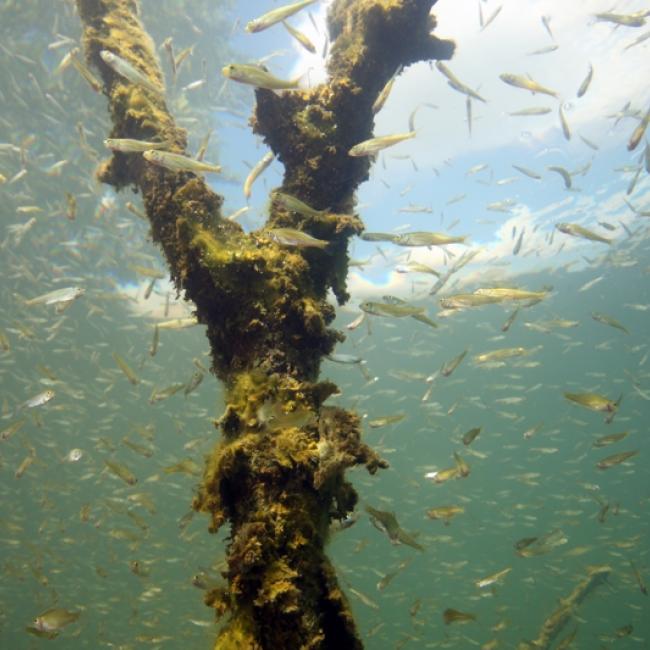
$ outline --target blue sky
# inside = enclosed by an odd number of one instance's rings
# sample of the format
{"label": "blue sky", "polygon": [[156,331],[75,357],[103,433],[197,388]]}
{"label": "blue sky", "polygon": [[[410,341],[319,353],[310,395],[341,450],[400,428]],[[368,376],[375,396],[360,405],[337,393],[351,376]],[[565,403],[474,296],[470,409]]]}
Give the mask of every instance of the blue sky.
{"label": "blue sky", "polygon": [[[436,104],[438,108],[421,107],[416,117],[417,137],[383,152],[358,195],[359,212],[370,231],[429,230],[468,235],[468,245],[482,250],[459,277],[468,286],[491,277],[516,282],[516,274],[566,264],[571,258],[598,257],[607,247],[557,233],[548,242],[557,222],[578,222],[621,243],[627,236],[619,221],[634,229],[649,223],[633,214],[622,198],[647,211],[650,182],[644,169],[631,195],[625,195],[634,173],[614,170],[639,164],[645,142],[632,155],[625,147],[638,121],[628,117],[617,122],[609,117],[631,101],[631,108],[645,112],[650,104],[650,39],[632,48],[625,47],[650,28],[619,27],[594,19],[597,12],[632,13],[645,8],[638,0],[616,3],[600,0],[567,3],[560,0],[441,0],[433,7],[439,24],[435,34],[457,41],[457,53],[447,65],[459,79],[488,99],[486,104],[473,101],[472,134],[467,129],[465,97],[448,86],[442,74],[427,62],[411,66],[397,80],[387,104],[375,120],[375,135],[406,131],[409,113],[419,104]],[[244,24],[267,8],[240,2],[231,44],[251,61],[276,53],[266,64],[277,76],[293,76],[309,68],[312,83],[323,74],[322,51],[326,2],[318,2],[309,10],[320,31],[316,31],[306,10],[289,21],[312,38],[319,54],[309,56],[280,25],[255,35],[243,32]],[[355,241],[350,249],[354,258],[371,260],[364,269],[351,268],[349,280],[354,305],[364,299],[389,293],[412,296],[413,284],[429,279],[421,275],[395,273],[393,266],[409,256],[442,270],[448,258],[442,250],[408,249],[382,243],[380,255],[375,244]],[[241,178],[267,150],[246,128],[232,128],[222,131],[221,159]],[[255,185],[249,211],[242,223],[247,228],[261,225],[269,189],[280,183],[282,167],[276,162]],[[498,78],[504,72],[528,76],[559,93],[572,138],[567,141],[561,131],[557,99],[508,86]],[[216,186],[226,195],[226,213],[246,205],[240,186]],[[585,174],[573,176],[574,191],[567,191],[560,176],[546,168],[556,164],[572,172],[589,166]],[[545,116],[513,117],[507,113],[539,105],[553,109]],[[594,77],[585,95],[578,99],[575,93],[592,65]],[[496,19],[484,30],[479,29],[479,4],[485,20],[501,6]],[[512,163],[532,169],[543,177],[539,180],[530,179],[514,169]],[[508,213],[487,209],[488,204],[505,200],[513,203]],[[523,228],[527,229],[517,258],[511,252]],[[400,212],[414,205],[429,207],[432,213]],[[545,30],[540,17],[548,16],[553,38]],[[448,246],[451,255],[459,255],[467,246]],[[580,138],[581,134],[600,148],[595,152]],[[554,45],[557,50],[543,54],[530,53]],[[466,194],[464,199],[449,206],[449,199]],[[486,167],[477,173],[469,172],[478,165]],[[613,225],[611,232],[597,222]]]}

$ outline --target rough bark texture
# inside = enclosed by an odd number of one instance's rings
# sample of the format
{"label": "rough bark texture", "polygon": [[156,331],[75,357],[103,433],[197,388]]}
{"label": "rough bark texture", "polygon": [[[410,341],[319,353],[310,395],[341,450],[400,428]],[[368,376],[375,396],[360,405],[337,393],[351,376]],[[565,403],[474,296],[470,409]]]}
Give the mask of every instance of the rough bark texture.
{"label": "rough bark texture", "polygon": [[[279,95],[259,89],[253,125],[285,165],[283,191],[329,213],[310,218],[273,206],[267,227],[295,227],[332,242],[328,251],[281,248],[264,231],[248,234],[221,216],[222,199],[193,174],[172,172],[150,164],[138,154],[116,154],[99,169],[99,179],[118,188],[130,185],[142,193],[154,240],[161,245],[178,288],[196,305],[196,315],[207,327],[214,373],[226,384],[227,407],[218,424],[224,434],[209,459],[194,507],[211,515],[211,531],[228,522],[231,526],[225,587],[210,591],[206,601],[221,615],[229,615],[214,648],[362,648],[350,609],[324,550],[329,524],[353,511],[358,495],[344,477],[345,468],[364,463],[370,473],[388,465],[360,440],[359,418],[349,411],[322,405],[337,387],[318,380],[319,362],[343,336],[328,327],[335,315],[325,296],[330,287],[341,302],[346,301],[347,243],[363,226],[353,211],[355,188],[368,177],[369,160],[348,157],[349,147],[372,136],[372,103],[397,67],[425,59],[450,58],[454,46],[429,35],[436,22],[428,15],[434,0],[337,0],[330,10],[329,25],[332,44],[328,83],[313,89]],[[186,139],[184,131],[176,126],[162,99],[115,74],[98,55],[103,48],[114,52],[160,84],[163,79],[154,46],[138,18],[136,0],[77,0],[87,60],[100,71],[113,123],[112,137],[167,141],[171,151],[184,152]]]}

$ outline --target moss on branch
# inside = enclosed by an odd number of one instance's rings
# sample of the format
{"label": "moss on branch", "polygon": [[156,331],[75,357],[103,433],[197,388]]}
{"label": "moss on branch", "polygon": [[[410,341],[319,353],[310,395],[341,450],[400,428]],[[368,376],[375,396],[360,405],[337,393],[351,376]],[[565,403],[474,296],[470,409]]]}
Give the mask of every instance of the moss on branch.
{"label": "moss on branch", "polygon": [[[222,198],[193,173],[177,173],[150,164],[138,154],[116,153],[99,168],[98,177],[117,188],[132,187],[142,194],[154,241],[162,247],[176,285],[194,303],[199,321],[207,325],[214,373],[226,384],[226,409],[216,424],[224,435],[210,455],[194,507],[211,515],[211,531],[230,523],[225,586],[209,591],[206,601],[218,614],[230,616],[214,646],[220,650],[267,648],[362,648],[349,606],[324,551],[330,523],[351,513],[358,499],[355,490],[344,476],[346,468],[364,464],[371,474],[388,464],[361,441],[359,418],[353,413],[323,404],[338,389],[330,382],[317,381],[321,360],[343,336],[329,327],[336,315],[326,296],[331,288],[341,303],[347,300],[347,242],[364,227],[354,210],[354,191],[368,175],[369,160],[349,157],[349,148],[372,134],[372,103],[397,67],[425,59],[450,57],[454,46],[432,36],[431,0],[335,0],[328,20],[332,44],[328,83],[306,91],[276,94],[258,89],[254,125],[286,167],[282,190],[326,212],[309,218],[274,205],[266,226],[298,228],[331,242],[327,251],[287,249],[272,241],[265,230],[247,234],[221,215]],[[136,0],[77,0],[87,61],[100,71],[113,125],[110,137],[165,141],[170,151],[185,152],[186,132],[176,126],[163,98],[121,78],[99,57],[102,49],[116,53],[160,86],[163,78],[154,45],[142,26]]]}

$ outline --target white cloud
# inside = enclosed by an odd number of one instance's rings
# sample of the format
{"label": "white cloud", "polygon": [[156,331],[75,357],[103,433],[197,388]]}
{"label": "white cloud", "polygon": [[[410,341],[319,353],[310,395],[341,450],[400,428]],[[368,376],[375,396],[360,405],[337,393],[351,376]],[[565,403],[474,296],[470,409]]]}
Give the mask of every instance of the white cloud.
{"label": "white cloud", "polygon": [[[419,103],[431,102],[441,107],[434,113],[428,113],[421,134],[417,139],[402,146],[400,152],[411,153],[421,165],[438,165],[442,160],[472,151],[479,152],[510,145],[523,145],[531,149],[561,132],[556,99],[508,86],[498,78],[501,73],[527,74],[540,83],[557,91],[564,100],[566,118],[574,134],[580,133],[606,147],[620,141],[620,135],[611,135],[612,121],[605,116],[620,110],[627,101],[644,111],[650,101],[648,42],[624,52],[623,47],[639,35],[639,30],[628,28],[613,29],[611,24],[593,22],[592,13],[611,10],[611,2],[567,2],[563,0],[518,1],[504,2],[502,11],[485,31],[479,31],[478,20],[471,17],[476,7],[475,3],[440,1],[433,8],[439,22],[435,35],[457,41],[456,54],[447,64],[456,76],[487,99],[488,103],[472,102],[474,116],[473,133],[469,138],[465,117],[465,97],[449,87],[444,76],[424,62],[409,68],[395,85],[392,96],[377,120],[376,132],[385,133],[404,129],[409,112]],[[551,16],[551,26],[559,49],[549,54],[530,56],[526,53],[553,43],[545,31],[540,19],[542,15]],[[532,106],[549,106],[553,111],[545,116],[511,117],[506,113]],[[595,71],[590,88],[582,98],[576,99],[576,91],[587,73],[590,62]],[[575,136],[566,148],[585,151],[585,145]],[[643,9],[643,2],[630,2],[623,9],[630,11]],[[628,119],[618,127],[626,133],[633,131],[634,124]],[[487,16],[497,5],[491,1],[484,10]]]}
{"label": "white cloud", "polygon": [[[473,288],[495,282],[517,282],[517,276],[526,273],[546,274],[550,268],[566,265],[568,269],[577,270],[586,264],[579,255],[587,255],[604,264],[627,252],[628,236],[621,223],[633,230],[639,228],[647,230],[640,238],[650,237],[650,219],[639,218],[629,210],[623,201],[625,191],[610,192],[603,200],[594,194],[573,195],[551,203],[535,211],[522,204],[513,209],[513,214],[496,229],[493,240],[477,247],[479,251],[470,264],[459,272],[440,293],[441,295],[466,288]],[[435,280],[423,274],[402,274],[392,270],[405,250],[386,245],[381,248],[388,259],[376,254],[362,272],[354,271],[349,274],[348,284],[355,301],[377,299],[386,294],[396,295],[406,299],[426,298]],[[563,234],[555,230],[555,224],[562,222],[578,223],[614,240],[612,247]],[[446,262],[442,248],[411,248],[410,258],[444,272]],[[525,234],[518,256],[513,256],[513,250],[518,237],[525,227]],[[650,176],[640,182],[642,194],[647,197],[650,193]],[[459,246],[446,247],[456,256],[469,249]],[[612,232],[604,229],[597,222],[606,222],[617,229]]]}
{"label": "white cloud", "polygon": [[[438,20],[435,36],[455,40],[457,47],[454,57],[447,64],[457,77],[489,100],[485,105],[473,100],[473,134],[469,138],[465,116],[465,97],[449,87],[444,76],[426,62],[409,67],[398,79],[388,102],[376,120],[375,134],[383,134],[405,130],[410,112],[419,104],[432,103],[440,107],[436,112],[422,111],[415,120],[420,131],[417,139],[399,145],[399,154],[411,154],[420,165],[439,165],[443,160],[470,152],[479,152],[514,144],[532,148],[561,132],[555,99],[508,86],[499,79],[499,74],[506,72],[530,76],[540,83],[557,91],[563,99],[567,121],[575,134],[580,133],[606,147],[620,142],[620,135],[610,133],[613,122],[605,117],[618,111],[630,100],[635,108],[645,109],[650,102],[650,87],[647,83],[650,41],[624,50],[643,30],[594,21],[593,14],[612,10],[611,0],[589,0],[577,2],[562,0],[504,0],[499,16],[483,31],[479,29],[477,3],[457,0],[440,0],[432,9]],[[327,2],[311,13],[320,26],[320,40],[309,19],[303,16],[299,27],[319,44],[319,55],[310,55],[296,45],[299,68],[312,67],[314,81],[323,71],[320,55],[323,43],[324,21]],[[553,109],[548,115],[529,117],[510,117],[506,113],[533,106],[547,106]],[[548,54],[533,56],[527,53],[554,44],[540,20],[549,15],[557,50]],[[590,63],[594,69],[593,80],[586,94],[578,100],[576,92],[587,73]],[[643,1],[619,2],[616,11],[630,13],[645,8]],[[498,2],[482,3],[484,15],[488,16],[498,7]],[[586,146],[575,136],[566,146],[584,151]],[[619,128],[631,132],[635,126],[628,118]]]}
{"label": "white cloud", "polygon": [[[624,147],[637,122],[626,117],[617,125],[607,116],[619,112],[628,101],[634,109],[645,112],[650,104],[650,40],[626,50],[626,46],[650,27],[630,28],[594,20],[595,12],[631,13],[648,8],[641,0],[618,1],[613,7],[612,0],[492,0],[480,3],[486,18],[502,3],[500,14],[483,32],[479,29],[477,0],[440,0],[432,9],[438,20],[436,36],[457,41],[455,57],[446,63],[456,76],[487,99],[487,104],[473,101],[473,130],[470,138],[466,122],[465,97],[448,86],[445,77],[429,63],[414,64],[398,78],[388,102],[375,121],[375,135],[405,131],[410,112],[419,104],[434,103],[438,110],[421,109],[416,116],[417,138],[392,148],[374,168],[369,208],[360,211],[373,230],[394,230],[398,223],[387,209],[400,187],[413,184],[416,189],[403,200],[446,211],[445,224],[460,215],[462,232],[481,242],[481,252],[454,280],[460,286],[484,283],[489,276],[514,278],[518,274],[564,264],[583,255],[605,259],[601,244],[594,244],[553,231],[559,221],[576,222],[619,240],[627,237],[617,222],[630,226],[639,220],[622,201],[631,176],[606,170],[606,162],[614,157],[633,165],[637,155],[627,157]],[[428,276],[400,274],[391,269],[405,250],[382,244],[389,263],[377,254],[363,271],[351,270],[348,283],[355,300],[379,297],[388,293],[406,297],[427,291]],[[504,72],[528,76],[559,93],[573,137],[567,142],[562,136],[556,99],[511,87],[498,78]],[[491,169],[500,170],[513,162],[537,170],[544,178],[535,182],[512,170],[516,184],[496,188]],[[573,177],[574,192],[565,192],[561,178],[546,170],[546,165],[560,164],[573,172],[594,157],[598,168]],[[469,166],[488,162],[490,171],[452,182],[445,162],[459,159]],[[501,200],[510,197],[517,202],[509,214],[477,214],[475,205],[486,206],[497,189]],[[414,249],[411,257],[441,270],[445,263],[440,250]],[[630,199],[646,210],[650,181],[645,171]],[[413,217],[414,229],[440,229],[435,215],[400,215],[405,219]],[[552,110],[547,116],[513,117],[507,113],[532,106],[549,106]],[[575,94],[592,64],[594,70],[591,85],[582,99]],[[448,208],[444,202],[457,191],[468,193],[466,201]],[[521,252],[514,258],[513,248],[522,228],[526,228]],[[300,53],[300,65],[319,66],[320,57],[307,57]],[[557,43],[557,51],[535,56],[527,53]],[[554,41],[546,32],[540,17],[549,15]],[[577,135],[581,134],[600,146],[594,153]],[[618,228],[612,234],[597,224],[601,220]],[[403,156],[411,156],[421,173],[415,173]],[[323,24],[326,3],[313,16]],[[302,16],[301,28],[314,30],[308,17]],[[377,177],[390,180],[390,190],[376,182]],[[488,221],[497,227],[490,237],[485,231]],[[432,167],[441,170],[440,178],[433,177]],[[476,183],[491,180],[489,190]]]}

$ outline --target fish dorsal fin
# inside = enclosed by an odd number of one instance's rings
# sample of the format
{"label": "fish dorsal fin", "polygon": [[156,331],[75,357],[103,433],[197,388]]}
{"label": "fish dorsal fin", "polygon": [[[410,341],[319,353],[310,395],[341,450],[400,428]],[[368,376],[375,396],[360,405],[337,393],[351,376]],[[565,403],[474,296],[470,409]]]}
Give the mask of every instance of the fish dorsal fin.
{"label": "fish dorsal fin", "polygon": [[293,83],[300,88],[310,88],[310,80],[309,76],[313,69],[310,65],[306,70],[290,80]]}

